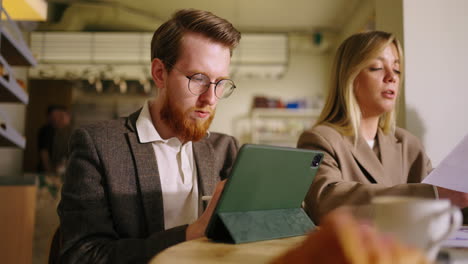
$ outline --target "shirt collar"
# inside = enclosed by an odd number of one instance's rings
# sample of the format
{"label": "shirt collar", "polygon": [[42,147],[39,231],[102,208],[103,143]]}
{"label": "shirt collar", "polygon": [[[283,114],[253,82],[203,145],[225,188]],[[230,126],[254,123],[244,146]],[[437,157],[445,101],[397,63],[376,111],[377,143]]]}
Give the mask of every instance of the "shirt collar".
{"label": "shirt collar", "polygon": [[136,128],[139,140],[141,143],[145,143],[158,141],[167,142],[167,140],[162,139],[152,122],[151,115],[149,111],[149,106],[151,102],[150,100],[147,100],[144,105],[136,122]]}

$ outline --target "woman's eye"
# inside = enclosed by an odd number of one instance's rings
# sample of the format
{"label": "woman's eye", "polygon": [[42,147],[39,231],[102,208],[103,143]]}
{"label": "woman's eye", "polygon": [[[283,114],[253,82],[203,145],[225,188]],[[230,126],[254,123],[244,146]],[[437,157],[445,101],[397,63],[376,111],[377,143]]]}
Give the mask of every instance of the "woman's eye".
{"label": "woman's eye", "polygon": [[370,69],[369,67],[370,71],[377,71],[383,69],[379,67],[370,67]]}
{"label": "woman's eye", "polygon": [[400,74],[401,73],[400,70],[398,70],[394,69],[394,71],[396,74]]}

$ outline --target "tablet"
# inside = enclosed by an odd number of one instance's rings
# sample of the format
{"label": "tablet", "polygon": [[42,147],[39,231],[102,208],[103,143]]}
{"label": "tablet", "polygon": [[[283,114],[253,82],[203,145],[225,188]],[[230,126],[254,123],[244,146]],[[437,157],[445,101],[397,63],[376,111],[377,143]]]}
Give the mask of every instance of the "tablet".
{"label": "tablet", "polygon": [[302,149],[262,145],[246,144],[241,147],[231,173],[226,183],[220,198],[206,230],[206,236],[214,240],[235,243],[239,243],[300,235],[304,234],[315,226],[303,210],[301,205],[318,169],[323,156],[322,152]]}

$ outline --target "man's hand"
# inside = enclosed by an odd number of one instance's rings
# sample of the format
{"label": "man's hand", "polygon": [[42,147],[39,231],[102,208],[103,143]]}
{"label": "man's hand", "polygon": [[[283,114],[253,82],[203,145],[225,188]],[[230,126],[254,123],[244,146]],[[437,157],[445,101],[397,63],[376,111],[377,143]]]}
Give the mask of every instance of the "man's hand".
{"label": "man's hand", "polygon": [[193,223],[189,225],[186,231],[186,240],[190,240],[199,238],[205,236],[205,231],[219,199],[222,191],[227,180],[224,180],[219,182],[216,186],[214,193],[206,209],[200,217]]}
{"label": "man's hand", "polygon": [[468,193],[465,193],[452,190],[436,186],[439,196],[439,198],[444,199],[449,199],[453,205],[455,205],[461,208],[463,208],[468,207]]}

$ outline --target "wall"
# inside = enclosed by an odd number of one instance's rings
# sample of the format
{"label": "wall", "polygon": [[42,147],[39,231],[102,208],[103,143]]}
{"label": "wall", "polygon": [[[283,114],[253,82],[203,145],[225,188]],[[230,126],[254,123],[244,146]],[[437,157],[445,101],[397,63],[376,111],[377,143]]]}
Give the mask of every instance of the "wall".
{"label": "wall", "polygon": [[357,5],[355,9],[352,13],[353,15],[346,21],[348,21],[340,31],[339,36],[338,34],[337,41],[335,47],[336,48],[348,37],[353,34],[364,30],[373,28],[373,19],[375,15],[375,0],[362,0],[359,5]]}
{"label": "wall", "polygon": [[[403,47],[405,46],[403,18],[403,4],[404,0],[395,0],[391,1],[383,0],[375,0],[375,26],[377,30],[380,30],[393,33],[400,42]],[[400,127],[406,128],[406,99],[404,89],[405,91],[405,78],[400,89],[404,92],[400,92],[397,108],[397,125]]]}
{"label": "wall", "polygon": [[248,125],[244,128],[245,122],[241,122],[248,115],[252,105],[254,95],[265,95],[269,97],[276,97],[286,100],[292,100],[300,98],[305,98],[312,100],[317,96],[323,96],[324,98],[329,69],[329,55],[325,46],[318,49],[312,47],[306,48],[303,47],[311,44],[296,43],[298,42],[307,41],[303,38],[296,38],[292,37],[290,40],[290,51],[289,66],[287,71],[283,78],[279,79],[235,79],[237,90],[227,99],[219,102],[217,108],[216,117],[213,122],[210,130],[230,134],[242,138],[244,133],[248,132]]}
{"label": "wall", "polygon": [[468,32],[466,28],[468,24],[468,1],[462,0],[405,0],[403,6],[404,33],[406,57],[406,80],[407,128],[422,139],[428,154],[432,161],[434,166],[438,164],[468,132],[468,106],[466,102],[468,97],[468,85],[466,81],[468,54]]}

